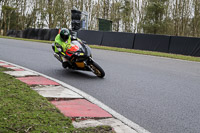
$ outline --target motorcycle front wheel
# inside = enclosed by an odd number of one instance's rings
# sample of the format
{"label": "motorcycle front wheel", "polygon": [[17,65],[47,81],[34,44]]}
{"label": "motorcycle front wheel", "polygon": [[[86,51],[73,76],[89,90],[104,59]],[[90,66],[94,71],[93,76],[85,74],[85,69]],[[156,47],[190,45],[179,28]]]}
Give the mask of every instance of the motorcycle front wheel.
{"label": "motorcycle front wheel", "polygon": [[90,68],[91,67],[93,73],[97,76],[101,78],[103,78],[105,76],[105,72],[104,71],[97,63],[93,62],[90,64]]}

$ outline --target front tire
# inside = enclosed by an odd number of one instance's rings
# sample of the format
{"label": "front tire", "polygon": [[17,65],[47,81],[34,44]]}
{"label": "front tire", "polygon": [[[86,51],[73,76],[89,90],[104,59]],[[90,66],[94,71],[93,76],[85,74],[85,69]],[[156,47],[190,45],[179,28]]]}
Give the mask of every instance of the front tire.
{"label": "front tire", "polygon": [[63,62],[62,65],[62,66],[65,70],[68,66],[67,62]]}
{"label": "front tire", "polygon": [[90,64],[90,68],[91,67],[93,73],[97,76],[101,78],[103,78],[105,76],[105,72],[104,71],[97,63],[93,62]]}

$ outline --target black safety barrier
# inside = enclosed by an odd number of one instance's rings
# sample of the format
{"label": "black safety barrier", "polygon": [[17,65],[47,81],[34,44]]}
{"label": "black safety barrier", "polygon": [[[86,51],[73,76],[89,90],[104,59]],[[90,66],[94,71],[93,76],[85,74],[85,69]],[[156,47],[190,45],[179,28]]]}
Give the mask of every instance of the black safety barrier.
{"label": "black safety barrier", "polygon": [[27,36],[28,39],[38,39],[38,35],[39,29],[35,29],[31,28],[32,29],[29,29]]}
{"label": "black safety barrier", "polygon": [[39,29],[38,36],[38,40],[44,40],[44,35],[46,35],[46,34],[48,30],[49,29]]}
{"label": "black safety barrier", "polygon": [[7,32],[7,36],[9,36],[13,37],[14,35],[14,30],[8,30]]}
{"label": "black safety barrier", "polygon": [[44,40],[50,40],[50,31],[49,28],[46,32],[46,34],[44,36]]}
{"label": "black safety barrier", "polygon": [[49,36],[50,41],[54,41],[56,36],[58,35],[59,29],[50,29],[50,34],[49,32],[50,38]]}
{"label": "black safety barrier", "polygon": [[16,37],[19,36],[18,33],[18,31],[14,30],[12,36],[12,37]]}
{"label": "black safety barrier", "polygon": [[87,42],[87,44],[90,44],[101,45],[102,40],[103,36],[103,32],[97,31],[83,30],[78,31],[78,35],[77,33],[78,38],[79,38]]}
{"label": "black safety barrier", "polygon": [[16,31],[15,35],[16,33],[16,36],[14,37],[22,38],[23,32],[24,31],[18,31],[20,30]]}
{"label": "black safety barrier", "polygon": [[60,29],[37,29],[29,28],[27,29],[22,31],[10,30],[7,32],[7,36],[16,37],[25,38],[32,39],[45,40],[54,41],[57,34],[58,34],[59,30]]}
{"label": "black safety barrier", "polygon": [[145,50],[152,51],[165,52],[167,53],[169,48],[170,38],[170,36],[160,35],[144,34],[136,34],[135,38],[134,47],[133,47],[134,49]]}
{"label": "black safety barrier", "polygon": [[25,29],[24,31],[23,29],[22,38],[27,38],[28,33],[30,29]]}
{"label": "black safety barrier", "polygon": [[171,39],[171,41],[169,49],[169,53],[180,54],[187,55],[196,56],[200,56],[200,38],[188,37],[184,37],[172,36]]}
{"label": "black safety barrier", "polygon": [[32,38],[30,37],[32,33],[30,32],[33,32],[33,28],[29,28],[25,30],[26,36],[25,34],[25,38],[30,38],[28,39]]}
{"label": "black safety barrier", "polygon": [[116,47],[123,48],[127,48],[132,49],[133,47],[134,39],[135,35],[134,33],[130,33],[116,32],[103,32],[103,37],[101,45],[106,46]]}
{"label": "black safety barrier", "polygon": [[35,36],[34,34],[33,39],[38,39],[39,37],[39,29],[35,29],[34,32]]}
{"label": "black safety barrier", "polygon": [[22,33],[24,32],[17,30],[10,30],[7,32],[7,36],[15,37],[22,38]]}

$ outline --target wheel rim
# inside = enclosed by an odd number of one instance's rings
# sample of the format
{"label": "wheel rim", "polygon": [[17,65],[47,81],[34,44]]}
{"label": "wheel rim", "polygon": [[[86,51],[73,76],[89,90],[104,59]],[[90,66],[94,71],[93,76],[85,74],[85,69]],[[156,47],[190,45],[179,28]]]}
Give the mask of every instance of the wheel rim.
{"label": "wheel rim", "polygon": [[95,67],[96,66],[90,65],[93,70],[94,70],[93,73],[98,76],[101,76],[101,72]]}

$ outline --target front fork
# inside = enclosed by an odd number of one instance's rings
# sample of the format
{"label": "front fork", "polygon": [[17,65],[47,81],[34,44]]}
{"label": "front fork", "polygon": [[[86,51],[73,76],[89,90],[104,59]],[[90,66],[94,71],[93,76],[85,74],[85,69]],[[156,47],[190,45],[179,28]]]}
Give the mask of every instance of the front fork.
{"label": "front fork", "polygon": [[89,59],[87,62],[87,66],[89,69],[90,70],[94,73],[95,72],[92,68],[91,65],[94,61],[90,56]]}

